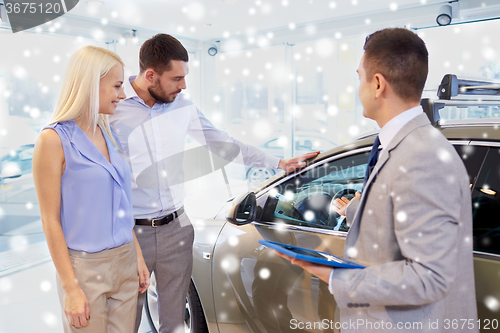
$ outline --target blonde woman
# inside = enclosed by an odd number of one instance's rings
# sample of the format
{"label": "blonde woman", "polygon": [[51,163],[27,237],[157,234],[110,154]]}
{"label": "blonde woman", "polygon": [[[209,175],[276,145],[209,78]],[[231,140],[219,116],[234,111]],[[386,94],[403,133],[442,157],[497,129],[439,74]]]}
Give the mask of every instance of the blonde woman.
{"label": "blonde woman", "polygon": [[78,50],[70,59],[62,91],[50,124],[43,129],[36,143],[33,159],[33,174],[45,236],[57,273],[58,292],[63,312],[64,332],[133,332],[134,328],[137,298],[137,291],[144,292],[149,287],[149,274],[133,229],[134,223],[132,209],[130,168],[108,120],[108,115],[114,113],[117,103],[125,97],[122,87],[124,74],[122,60],[114,53],[98,47],[87,46]]}

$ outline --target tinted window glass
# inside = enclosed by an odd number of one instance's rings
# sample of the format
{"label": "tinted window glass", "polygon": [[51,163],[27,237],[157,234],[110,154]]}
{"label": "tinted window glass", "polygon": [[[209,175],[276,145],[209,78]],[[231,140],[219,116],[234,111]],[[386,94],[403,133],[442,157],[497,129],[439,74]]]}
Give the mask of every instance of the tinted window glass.
{"label": "tinted window glass", "polygon": [[500,150],[497,148],[490,148],[472,193],[473,217],[474,250],[479,251],[500,254]]}
{"label": "tinted window glass", "polygon": [[462,159],[466,167],[469,177],[469,182],[472,187],[475,182],[481,166],[483,162],[485,156],[489,148],[490,147],[476,146],[462,145],[458,145],[454,147],[456,148],[457,152]]}
{"label": "tinted window glass", "polygon": [[365,152],[328,163],[324,163],[285,182],[271,190],[266,202],[260,220],[268,222],[280,222],[290,224],[315,227],[336,230],[347,231],[343,217],[339,216],[334,210],[329,210],[332,200],[344,196],[351,200],[356,191],[361,191],[369,152]]}

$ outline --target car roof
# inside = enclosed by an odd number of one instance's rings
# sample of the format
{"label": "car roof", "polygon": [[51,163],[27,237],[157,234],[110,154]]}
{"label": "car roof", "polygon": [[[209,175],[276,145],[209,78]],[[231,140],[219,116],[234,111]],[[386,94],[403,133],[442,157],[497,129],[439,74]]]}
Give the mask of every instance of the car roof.
{"label": "car roof", "polygon": [[500,120],[492,119],[464,119],[464,120],[449,122],[445,122],[441,121],[438,127],[441,131],[449,140],[456,139],[468,139],[476,141],[500,141]]}

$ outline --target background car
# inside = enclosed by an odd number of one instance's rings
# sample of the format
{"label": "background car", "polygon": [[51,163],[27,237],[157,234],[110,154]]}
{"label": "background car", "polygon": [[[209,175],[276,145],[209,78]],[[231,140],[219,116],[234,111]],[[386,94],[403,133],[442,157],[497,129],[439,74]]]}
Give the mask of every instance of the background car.
{"label": "background car", "polygon": [[[332,201],[343,196],[351,197],[362,185],[369,153],[375,137],[375,133],[319,155],[304,168],[290,174],[280,173],[257,187],[250,193],[228,201],[214,219],[192,219],[196,231],[193,249],[194,264],[190,291],[187,298],[186,325],[194,332],[286,332],[291,330],[291,321],[304,322],[340,321],[335,300],[328,290],[328,285],[314,276],[278,257],[269,249],[257,242],[262,239],[327,252],[343,257],[345,239],[348,229],[343,218],[328,209]],[[454,94],[437,100],[422,99],[422,105],[431,120],[455,148],[465,164],[470,181],[473,216],[473,240],[476,298],[481,331],[499,332],[500,296],[500,196],[500,119],[449,120],[438,122],[439,112],[456,115],[469,108],[498,108],[500,101],[494,96],[483,96],[472,99],[454,99]],[[148,295],[148,310],[154,312],[154,283]],[[305,331],[318,332],[338,332],[331,326],[327,329],[311,329]],[[152,316],[152,328],[157,324]],[[229,213],[231,224],[226,221]]]}
{"label": "background car", "polygon": [[34,144],[29,144],[27,145],[23,145],[0,158],[0,203],[6,204],[16,202],[21,202],[25,203],[29,202],[33,203],[37,202],[32,176],[32,159],[34,148]]}
{"label": "background car", "polygon": [[24,174],[28,174],[32,172],[32,159],[34,148],[34,144],[29,144],[20,146],[19,148],[0,158],[0,179],[3,179],[7,177],[16,177],[20,176]]}

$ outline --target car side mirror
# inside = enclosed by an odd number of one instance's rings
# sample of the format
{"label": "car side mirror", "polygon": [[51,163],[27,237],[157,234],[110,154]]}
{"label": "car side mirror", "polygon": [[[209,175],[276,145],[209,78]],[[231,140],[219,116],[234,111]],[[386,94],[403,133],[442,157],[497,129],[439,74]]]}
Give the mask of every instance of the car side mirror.
{"label": "car side mirror", "polygon": [[233,200],[233,204],[228,213],[225,219],[230,223],[238,226],[247,224],[255,220],[257,211],[256,198],[255,193],[252,192],[241,195]]}

